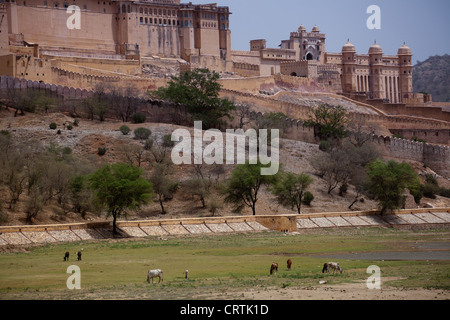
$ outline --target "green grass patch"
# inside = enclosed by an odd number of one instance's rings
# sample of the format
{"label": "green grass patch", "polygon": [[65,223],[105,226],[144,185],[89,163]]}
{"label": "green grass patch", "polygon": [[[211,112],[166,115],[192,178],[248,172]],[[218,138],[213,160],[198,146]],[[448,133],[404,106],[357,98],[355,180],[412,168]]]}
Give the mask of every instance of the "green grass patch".
{"label": "green grass patch", "polygon": [[[323,230],[309,234],[287,235],[276,232],[224,235],[207,235],[187,237],[175,237],[162,240],[151,238],[142,239],[68,243],[29,248],[28,252],[0,254],[0,299],[69,299],[75,297],[83,299],[103,298],[108,299],[148,298],[153,299],[189,299],[195,296],[208,298],[208,294],[219,293],[228,294],[228,290],[254,288],[312,286],[323,280],[330,284],[346,283],[366,280],[369,275],[365,272],[368,266],[374,264],[381,268],[383,277],[397,278],[387,284],[394,286],[410,288],[430,288],[449,289],[450,262],[446,261],[378,261],[344,260],[339,261],[344,270],[344,274],[321,274],[322,266],[327,259],[315,257],[316,254],[397,250],[411,249],[411,243],[444,241],[450,237],[449,231],[403,231],[379,228],[363,228],[340,230]],[[73,264],[81,268],[81,290],[67,290],[66,280],[70,275],[66,273],[67,267]],[[157,268],[164,270],[164,279],[162,283],[147,284],[146,279],[147,270]],[[279,262],[278,274],[269,276],[271,262]],[[83,248],[83,261],[76,261],[75,253]],[[71,253],[70,262],[62,261],[65,250]],[[288,258],[293,259],[292,271],[287,271],[286,262]],[[189,280],[184,279],[183,271],[189,269]]]}

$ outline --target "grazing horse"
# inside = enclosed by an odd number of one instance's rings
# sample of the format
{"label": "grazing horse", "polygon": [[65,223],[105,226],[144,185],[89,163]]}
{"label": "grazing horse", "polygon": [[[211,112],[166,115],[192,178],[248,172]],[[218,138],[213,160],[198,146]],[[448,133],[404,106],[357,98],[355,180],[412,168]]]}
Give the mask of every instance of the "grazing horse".
{"label": "grazing horse", "polygon": [[185,277],[185,279],[189,279],[188,278],[189,271],[187,270],[184,271]]}
{"label": "grazing horse", "polygon": [[78,251],[77,254],[77,260],[80,261],[81,261],[81,257],[82,255],[81,251]]}
{"label": "grazing horse", "polygon": [[275,270],[277,273],[278,269],[278,263],[272,263],[270,271],[271,276]]}
{"label": "grazing horse", "polygon": [[287,261],[287,269],[290,270],[291,270],[292,262],[291,258],[290,260],[289,258]]}
{"label": "grazing horse", "polygon": [[333,269],[333,273],[336,273],[334,272],[339,271],[342,275],[343,270],[339,265],[338,263],[334,262],[327,262],[329,263],[325,263],[322,270],[322,273],[326,273],[325,272],[329,273],[329,268]]}
{"label": "grazing horse", "polygon": [[69,252],[67,252],[69,251],[65,252],[64,259],[64,261],[69,261]]}
{"label": "grazing horse", "polygon": [[153,278],[159,277],[159,284],[162,280],[163,282],[163,271],[159,269],[154,269],[156,270],[149,270],[147,278],[147,282],[150,283],[150,279],[152,279],[152,284],[153,282]]}

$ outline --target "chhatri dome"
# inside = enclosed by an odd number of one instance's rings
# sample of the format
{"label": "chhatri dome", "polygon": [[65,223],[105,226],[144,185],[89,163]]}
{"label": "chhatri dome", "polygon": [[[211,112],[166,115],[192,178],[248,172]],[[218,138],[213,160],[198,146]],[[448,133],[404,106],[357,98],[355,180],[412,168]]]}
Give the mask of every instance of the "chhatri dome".
{"label": "chhatri dome", "polygon": [[398,50],[398,55],[412,55],[411,49],[404,43]]}
{"label": "chhatri dome", "polygon": [[375,42],[369,49],[369,54],[382,54],[383,52],[381,46],[379,46],[376,42],[375,40]]}
{"label": "chhatri dome", "polygon": [[342,52],[356,52],[355,46],[348,40],[346,44],[342,47]]}
{"label": "chhatri dome", "polygon": [[303,24],[298,28],[298,32],[306,32],[307,31],[304,25]]}
{"label": "chhatri dome", "polygon": [[320,32],[319,28],[315,25],[312,30],[312,32],[319,33]]}

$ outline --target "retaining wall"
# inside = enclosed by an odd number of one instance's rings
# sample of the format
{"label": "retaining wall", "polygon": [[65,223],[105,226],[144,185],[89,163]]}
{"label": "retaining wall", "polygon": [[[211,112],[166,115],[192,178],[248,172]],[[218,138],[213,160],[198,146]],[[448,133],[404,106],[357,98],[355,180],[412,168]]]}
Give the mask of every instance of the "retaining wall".
{"label": "retaining wall", "polygon": [[[137,221],[118,221],[117,225],[120,231],[119,237],[143,237],[186,236],[198,234],[215,234],[268,231],[273,230],[285,232],[300,232],[320,228],[368,227],[419,228],[448,228],[450,224],[450,208],[401,210],[393,214],[380,216],[378,211],[330,213],[323,213],[296,215],[239,216],[231,217],[203,218],[172,219]],[[32,226],[8,226],[0,227],[0,245],[25,245],[93,240],[113,238],[111,222],[97,222],[95,223],[85,223],[50,225]]]}

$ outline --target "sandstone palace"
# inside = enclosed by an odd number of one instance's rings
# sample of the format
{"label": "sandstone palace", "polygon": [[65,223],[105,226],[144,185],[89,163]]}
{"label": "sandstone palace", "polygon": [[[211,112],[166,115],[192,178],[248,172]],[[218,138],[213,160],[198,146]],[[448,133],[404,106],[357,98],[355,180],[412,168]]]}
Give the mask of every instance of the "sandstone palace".
{"label": "sandstone palace", "polygon": [[[360,54],[350,42],[343,45],[341,53],[326,52],[326,37],[316,25],[310,32],[302,25],[276,48],[267,48],[265,39],[251,40],[249,51],[231,50],[230,8],[213,4],[198,5],[191,3],[182,3],[178,0],[143,0],[139,1],[121,0],[4,0],[0,5],[0,70],[1,74],[29,80],[83,87],[88,86],[88,81],[71,82],[68,73],[73,74],[71,78],[85,76],[142,77],[144,65],[159,65],[155,76],[173,73],[201,67],[242,77],[256,77],[278,75],[301,77],[312,80],[321,87],[334,92],[362,95],[370,99],[378,99],[388,103],[424,103],[428,97],[412,93],[412,77],[411,50],[403,44],[395,55],[385,55],[381,47],[376,43],[368,49],[368,54]],[[73,4],[79,8],[80,28],[71,28],[70,20]]]}

